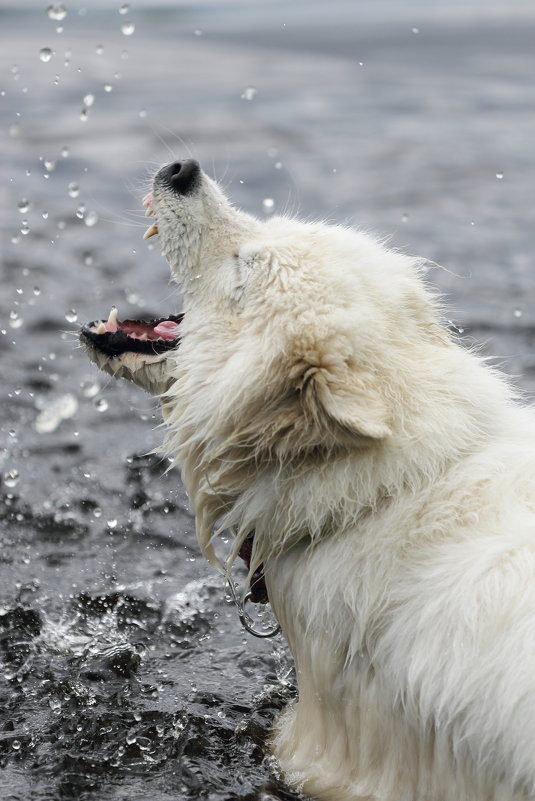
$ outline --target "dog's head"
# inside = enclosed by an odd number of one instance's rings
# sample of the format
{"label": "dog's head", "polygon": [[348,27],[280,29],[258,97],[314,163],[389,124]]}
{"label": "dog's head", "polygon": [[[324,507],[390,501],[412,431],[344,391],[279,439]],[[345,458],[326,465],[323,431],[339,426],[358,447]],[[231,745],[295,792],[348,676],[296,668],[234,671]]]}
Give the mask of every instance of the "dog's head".
{"label": "dog's head", "polygon": [[[445,337],[435,319],[431,298],[418,276],[417,261],[387,249],[371,237],[345,228],[278,217],[260,221],[232,207],[219,188],[191,159],[164,166],[154,177],[152,192],[144,199],[148,214],[155,219],[145,236],[158,235],[173,276],[183,290],[184,316],[174,342],[159,343],[162,320],[145,332],[150,344],[158,348],[152,365],[145,359],[138,383],[160,388],[169,429],[166,448],[183,463],[183,475],[197,513],[201,542],[207,551],[212,523],[234,505],[250,485],[271,472],[300,474],[310,466],[317,467],[342,454],[379,448],[401,424],[410,403],[417,414],[417,394],[405,385],[424,345]],[[103,322],[92,330],[94,347],[111,335]],[[126,361],[125,351],[113,357]]]}
{"label": "dog's head", "polygon": [[157,233],[174,277],[183,289],[186,318],[183,329],[192,340],[192,349],[183,347],[177,359],[196,375],[193,404],[211,390],[213,402],[204,401],[217,420],[226,408],[237,439],[244,443],[255,441],[256,454],[264,450],[270,456],[338,446],[364,445],[389,436],[394,401],[389,376],[399,368],[397,341],[415,344],[437,334],[429,296],[418,279],[416,261],[388,250],[369,237],[341,227],[303,223],[277,216],[262,222],[232,207],[217,185],[191,159],[164,166],[154,178],[153,191],[145,201],[156,221],[147,234]]}

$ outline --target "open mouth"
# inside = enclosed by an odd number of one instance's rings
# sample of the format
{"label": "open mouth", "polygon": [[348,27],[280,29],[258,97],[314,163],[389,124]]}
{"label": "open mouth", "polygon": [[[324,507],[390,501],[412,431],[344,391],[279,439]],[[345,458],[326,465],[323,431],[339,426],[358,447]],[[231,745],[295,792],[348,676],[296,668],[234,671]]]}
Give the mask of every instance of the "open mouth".
{"label": "open mouth", "polygon": [[184,315],[171,315],[165,318],[149,320],[129,320],[119,321],[116,307],[112,307],[108,319],[90,323],[82,327],[80,337],[99,351],[110,357],[119,356],[125,353],[159,354],[178,347],[180,341],[179,327]]}
{"label": "open mouth", "polygon": [[[91,322],[83,326],[80,332],[80,338],[84,344],[89,345],[100,353],[108,357],[115,357],[130,353],[135,353],[151,355],[158,355],[177,348],[180,342],[179,327],[184,315],[171,315],[167,317],[149,320],[119,320],[117,308],[112,306],[108,319]],[[143,200],[143,204],[146,208],[146,217],[154,214],[152,193],[148,193]],[[145,234],[145,239],[158,233],[157,225],[152,224]]]}
{"label": "open mouth", "polygon": [[[85,344],[89,344],[101,353],[110,357],[120,356],[125,353],[139,353],[151,355],[157,355],[178,347],[180,341],[179,326],[183,318],[182,314],[149,320],[119,320],[117,308],[113,305],[107,320],[94,321],[82,327],[80,337]],[[146,217],[154,214],[152,193],[148,193],[143,200],[143,204],[146,208]],[[146,239],[158,233],[157,226],[152,224],[143,237]]]}

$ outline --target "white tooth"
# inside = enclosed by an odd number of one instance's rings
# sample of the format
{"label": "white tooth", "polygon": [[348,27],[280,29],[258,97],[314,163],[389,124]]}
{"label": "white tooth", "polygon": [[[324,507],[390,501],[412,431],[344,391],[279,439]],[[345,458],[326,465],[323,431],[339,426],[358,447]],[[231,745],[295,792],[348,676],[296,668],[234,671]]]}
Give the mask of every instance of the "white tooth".
{"label": "white tooth", "polygon": [[147,340],[148,338],[148,337],[147,333],[144,333],[138,337],[140,338],[138,339],[143,340]]}
{"label": "white tooth", "polygon": [[147,230],[144,235],[143,238],[145,240],[153,236],[158,233],[158,229],[156,225],[152,224]]}
{"label": "white tooth", "polygon": [[117,327],[118,313],[117,307],[113,306],[112,306],[107,322],[111,325]]}
{"label": "white tooth", "polygon": [[105,324],[102,322],[101,322],[98,327],[96,331],[97,334],[103,334],[107,333],[107,330]]}
{"label": "white tooth", "polygon": [[154,215],[154,211],[152,208],[148,207],[145,212],[145,217],[149,217]]}

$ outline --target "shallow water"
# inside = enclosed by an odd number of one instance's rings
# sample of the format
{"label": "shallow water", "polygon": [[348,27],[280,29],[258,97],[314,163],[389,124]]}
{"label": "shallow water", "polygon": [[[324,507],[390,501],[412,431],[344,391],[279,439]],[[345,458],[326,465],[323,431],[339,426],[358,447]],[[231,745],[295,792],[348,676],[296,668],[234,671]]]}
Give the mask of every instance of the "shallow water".
{"label": "shallow water", "polygon": [[[305,217],[355,223],[392,238],[393,244],[441,263],[445,270],[430,266],[429,279],[449,295],[450,317],[468,342],[481,341],[529,393],[535,388],[535,278],[532,237],[532,143],[535,138],[532,28],[534,13],[528,4],[339,2],[335,6],[226,3],[159,8],[134,5],[126,16],[116,6],[69,4],[62,34],[37,3],[21,14],[4,4],[0,12],[4,42],[0,57],[3,160],[0,164],[2,223],[1,422],[3,441],[0,494],[0,797],[9,801],[76,799],[144,800],[292,798],[277,779],[265,747],[272,716],[295,694],[291,664],[282,641],[260,642],[244,634],[219,579],[198,555],[191,514],[177,474],[148,453],[161,439],[157,406],[134,388],[99,375],[76,346],[77,324],[103,316],[115,302],[121,316],[158,316],[178,311],[180,305],[157,247],[140,239],[145,226],[140,199],[157,164],[193,153],[239,204],[255,214],[296,209]],[[136,23],[133,35],[120,32],[125,19]],[[54,50],[48,62],[39,60],[44,47]]]}

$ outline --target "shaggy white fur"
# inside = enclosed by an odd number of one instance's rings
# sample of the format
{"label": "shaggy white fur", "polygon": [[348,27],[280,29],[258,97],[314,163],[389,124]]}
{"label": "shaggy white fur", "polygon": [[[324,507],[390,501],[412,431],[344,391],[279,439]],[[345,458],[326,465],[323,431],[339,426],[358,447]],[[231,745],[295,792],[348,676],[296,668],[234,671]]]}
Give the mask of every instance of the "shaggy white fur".
{"label": "shaggy white fur", "polygon": [[165,448],[179,464],[196,515],[198,542],[214,564],[213,532],[228,527],[236,536],[231,562],[248,533],[255,532],[251,572],[263,562],[270,600],[295,658],[300,697],[277,721],[272,745],[288,781],[324,801],[517,801],[535,798],[535,416],[515,399],[505,380],[452,339],[442,323],[433,294],[421,278],[421,264],[349,229],[274,217],[263,223],[236,210],[202,171],[187,192],[176,191],[164,169],[155,177],[153,205],[163,250],[185,295],[181,346],[166,358],[171,384],[163,400],[168,431]]}

